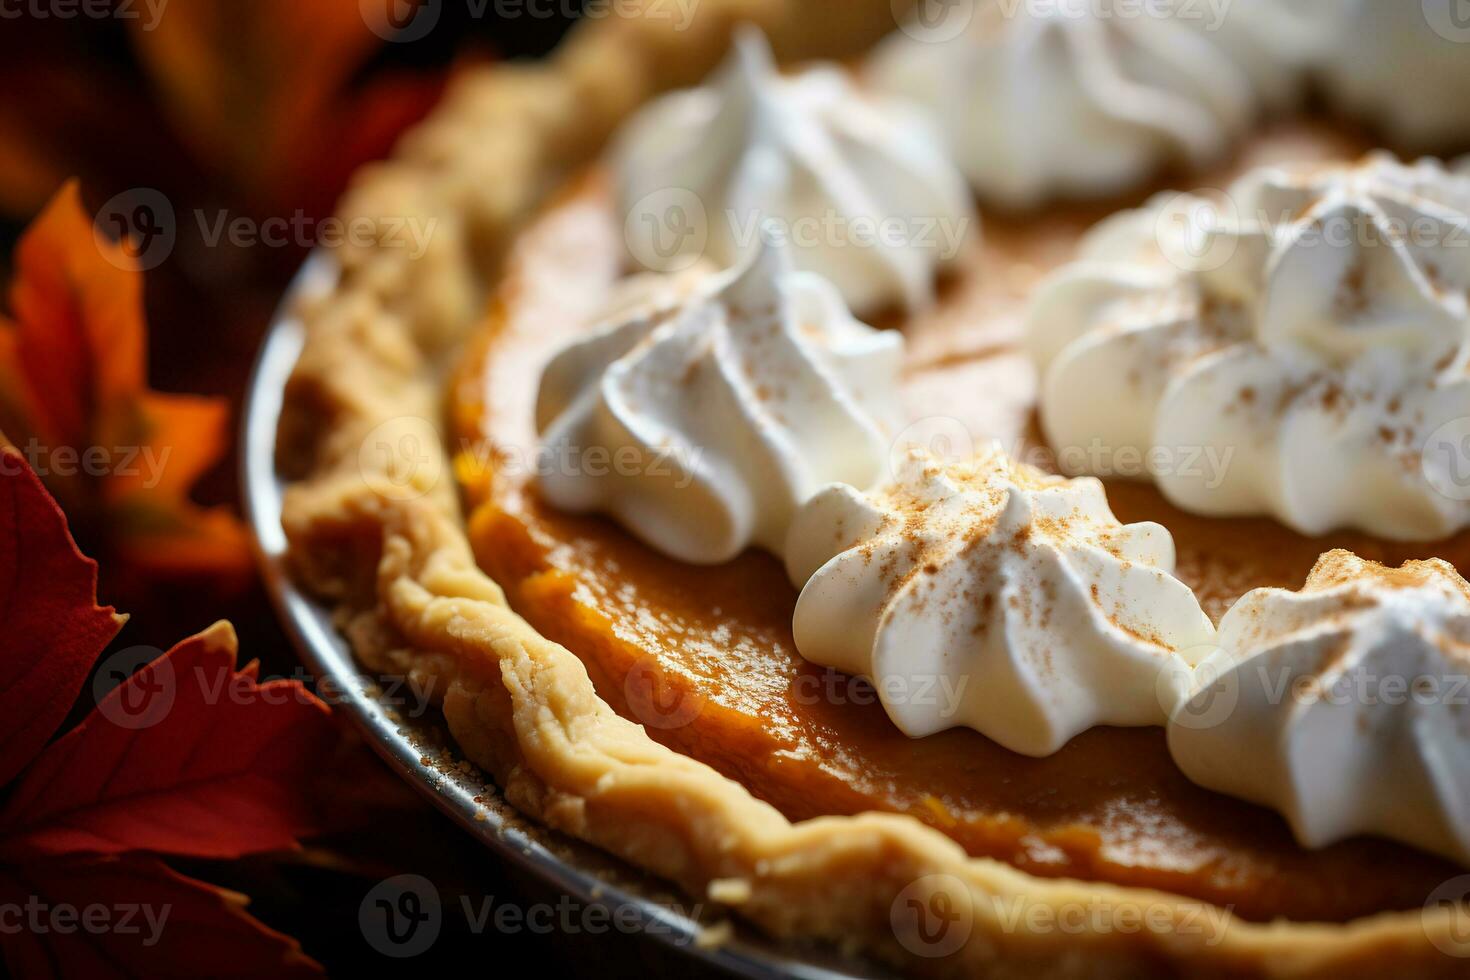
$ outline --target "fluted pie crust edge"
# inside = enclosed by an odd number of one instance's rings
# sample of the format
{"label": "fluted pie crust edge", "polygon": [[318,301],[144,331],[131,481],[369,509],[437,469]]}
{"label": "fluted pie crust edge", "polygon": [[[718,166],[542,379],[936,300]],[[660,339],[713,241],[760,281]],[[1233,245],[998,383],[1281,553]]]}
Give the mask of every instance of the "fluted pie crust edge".
{"label": "fluted pie crust edge", "polygon": [[[277,462],[288,483],[283,516],[296,581],[335,608],[339,626],[368,670],[409,677],[440,694],[449,729],[465,756],[493,776],[509,802],[536,821],[586,841],[738,913],[776,936],[821,939],[921,974],[1035,977],[1202,976],[1342,977],[1464,975],[1467,963],[1438,951],[1452,933],[1450,909],[1385,914],[1345,924],[1249,923],[1200,902],[1154,891],[1031,876],[995,860],[970,858],[951,839],[910,817],[886,814],[820,818],[795,824],[713,769],[660,745],[598,698],[581,660],[519,619],[473,559],[444,447],[410,473],[363,449],[375,432],[408,419],[441,420],[448,363],[492,296],[487,287],[516,288],[515,234],[564,179],[594,156],[617,123],[653,92],[699,79],[722,55],[733,23],[747,19],[765,27],[782,57],[843,56],[860,52],[894,25],[890,0],[702,0],[692,25],[676,31],[670,0],[640,0],[646,16],[589,19],[543,64],[484,68],[461,78],[437,112],[403,140],[392,159],[361,171],[341,207],[346,218],[377,221],[378,243],[334,252],[342,276],[333,291],[302,303],[307,342],[286,391]],[[899,894],[927,902],[937,889],[971,927],[967,943],[942,958],[898,939],[889,916]],[[404,219],[434,223],[427,250],[415,260],[405,239]]]}

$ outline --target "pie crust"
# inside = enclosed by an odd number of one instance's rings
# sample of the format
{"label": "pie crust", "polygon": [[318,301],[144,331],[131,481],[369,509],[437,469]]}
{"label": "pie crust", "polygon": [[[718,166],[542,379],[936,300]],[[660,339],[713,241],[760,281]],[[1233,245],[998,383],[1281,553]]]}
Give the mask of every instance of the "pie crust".
{"label": "pie crust", "polygon": [[[293,574],[330,605],[360,660],[373,672],[406,675],[441,698],[450,731],[466,757],[492,775],[510,802],[534,820],[591,843],[727,908],[780,937],[823,939],[921,974],[1090,977],[1173,975],[1307,977],[1462,976],[1466,964],[1443,951],[1469,952],[1454,931],[1458,915],[1448,904],[1335,924],[1246,922],[1220,908],[1161,892],[1029,875],[996,860],[969,858],[956,842],[910,817],[875,813],[791,822],[738,784],[656,742],[598,698],[581,660],[518,618],[473,558],[438,425],[449,364],[495,285],[511,291],[522,274],[510,250],[516,233],[561,183],[593,157],[616,124],[651,93],[699,79],[721,57],[733,23],[751,20],[766,29],[782,58],[841,57],[860,52],[893,27],[898,0],[704,0],[682,31],[666,0],[637,0],[643,15],[588,19],[544,64],[487,68],[462,78],[437,113],[403,140],[393,159],[361,172],[342,207],[348,217],[379,221],[376,245],[337,250],[341,276],[335,290],[302,303],[308,340],[287,389],[278,442],[278,465],[288,484],[284,514]],[[955,931],[935,945],[905,932],[909,905],[943,914]],[[427,251],[413,260],[404,219],[435,223]],[[382,445],[416,447],[412,457],[376,451]]]}

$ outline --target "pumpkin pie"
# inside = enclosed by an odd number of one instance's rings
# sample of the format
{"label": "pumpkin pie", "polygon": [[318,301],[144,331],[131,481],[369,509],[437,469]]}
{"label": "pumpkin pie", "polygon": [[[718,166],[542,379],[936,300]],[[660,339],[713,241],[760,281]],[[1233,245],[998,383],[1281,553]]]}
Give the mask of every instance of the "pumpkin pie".
{"label": "pumpkin pie", "polygon": [[[1351,165],[1375,144],[1349,123],[1296,111],[1296,53],[1249,61],[1256,23],[1213,34],[1124,24],[1037,26],[1000,75],[962,73],[1015,114],[1018,80],[1038,73],[1070,113],[1040,158],[1035,143],[1000,146],[1017,123],[934,121],[883,94],[848,112],[851,81],[834,67],[762,82],[775,68],[749,34],[726,56],[732,21],[762,25],[785,61],[829,55],[872,67],[873,85],[920,103],[962,56],[902,29],[867,63],[856,59],[896,27],[888,5],[707,2],[683,36],[651,16],[587,23],[546,66],[495,69],[465,85],[344,203],[355,213],[431,215],[444,221],[427,254],[410,262],[388,238],[341,257],[341,284],[306,310],[310,339],[288,389],[279,458],[290,481],[285,519],[297,576],[330,602],[365,665],[431,682],[457,743],[529,817],[605,848],[784,937],[824,939],[915,972],[1000,975],[1462,975],[1453,882],[1465,873],[1453,794],[1468,784],[1433,766],[1402,798],[1445,819],[1327,821],[1323,809],[1373,810],[1366,798],[1296,793],[1299,742],[1344,784],[1365,779],[1355,757],[1415,768],[1436,753],[1398,709],[1342,723],[1343,712],[1283,713],[1246,668],[1296,653],[1325,603],[1333,630],[1296,670],[1312,684],[1339,662],[1382,664],[1405,607],[1434,627],[1408,631],[1427,663],[1462,666],[1463,511],[1430,500],[1399,521],[1384,447],[1352,457],[1361,493],[1296,497],[1264,463],[1220,477],[1228,507],[1172,470],[1123,472],[1122,456],[1259,442],[1321,407],[1261,352],[1239,269],[1270,234],[1234,217],[1208,225],[1205,247],[1167,255],[1173,218],[1195,216],[1207,199],[1151,196],[1165,185],[1259,188],[1294,203],[1284,225],[1367,178],[1404,184],[1380,157]],[[957,680],[954,712],[885,689],[882,648],[901,660],[935,650],[934,687]],[[1399,273],[1441,298],[1460,286],[1450,270],[1382,268],[1375,252],[1353,280],[1371,308]],[[1180,78],[1181,95],[1142,115],[1087,88],[1101,77],[1130,91]],[[938,248],[880,235],[884,218],[944,217]],[[1026,683],[1007,699],[972,678],[1024,654]],[[1242,707],[1221,723],[1194,724],[1219,678]],[[1234,355],[1268,364],[1220,382],[1199,371],[1200,360]],[[1116,153],[1047,169],[1085,131]],[[1311,381],[1363,378],[1331,350],[1304,370]],[[405,432],[430,445],[432,465],[364,446],[403,446]],[[1307,736],[1343,723],[1345,751],[1323,753]],[[699,80],[713,81],[628,116],[658,90]],[[1236,749],[1264,730],[1279,734],[1249,766]],[[1202,60],[1157,68],[1161,38]],[[918,72],[912,47],[926,42],[947,50]],[[1062,450],[1105,444],[1108,464]],[[1193,402],[1163,404],[1194,378]],[[1297,459],[1273,442],[1258,457]]]}

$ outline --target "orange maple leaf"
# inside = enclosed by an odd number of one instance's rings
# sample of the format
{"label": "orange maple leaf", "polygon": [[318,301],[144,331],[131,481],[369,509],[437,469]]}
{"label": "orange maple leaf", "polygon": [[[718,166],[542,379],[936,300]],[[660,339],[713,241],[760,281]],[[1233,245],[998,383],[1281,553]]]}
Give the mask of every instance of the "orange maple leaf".
{"label": "orange maple leaf", "polygon": [[251,564],[245,533],[238,521],[224,510],[202,508],[189,501],[188,493],[202,473],[218,461],[227,443],[227,408],[221,400],[153,392],[146,387],[146,331],[142,302],[142,278],[127,248],[98,233],[82,206],[76,182],[66,184],[18,243],[9,300],[11,319],[0,316],[0,426],[81,528],[106,543],[114,556],[132,569],[155,574],[208,573],[239,581]]}

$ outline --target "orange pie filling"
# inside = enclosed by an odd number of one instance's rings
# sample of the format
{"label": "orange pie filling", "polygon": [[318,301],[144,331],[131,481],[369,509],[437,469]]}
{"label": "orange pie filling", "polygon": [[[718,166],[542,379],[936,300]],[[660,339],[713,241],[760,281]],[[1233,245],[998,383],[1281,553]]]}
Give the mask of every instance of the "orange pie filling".
{"label": "orange pie filling", "polygon": [[[1245,918],[1340,921],[1381,911],[1418,908],[1437,885],[1461,872],[1454,865],[1398,844],[1359,838],[1316,851],[1302,848],[1276,813],[1194,786],[1170,759],[1162,729],[1093,728],[1045,759],[1016,755],[968,728],[912,740],[894,727],[868,683],[803,661],[793,643],[791,622],[797,596],[776,557],[752,551],[725,565],[699,568],[658,555],[608,519],[560,513],[538,500],[533,478],[539,467],[565,464],[539,455],[533,413],[539,374],[551,355],[585,332],[622,274],[623,240],[602,177],[594,174],[570,190],[524,237],[485,325],[451,392],[458,474],[469,500],[471,536],[479,562],[533,627],[579,656],[603,699],[671,748],[707,763],[794,819],[877,810],[906,813],[948,834],[974,855],[998,858],[1030,873],[1152,887],[1226,906]],[[1100,215],[1093,213],[986,222],[985,241],[965,271],[947,284],[938,310],[895,326],[907,334],[906,408],[912,417],[951,416],[1010,445],[1034,444],[1034,370],[1018,346],[1021,301],[1041,272],[1067,259],[1076,236]],[[1321,552],[1337,546],[1388,564],[1433,555],[1470,567],[1470,540],[1404,546],[1349,533],[1311,540],[1267,520],[1209,520],[1176,510],[1148,484],[1112,480],[1106,489],[1120,521],[1159,521],[1172,531],[1178,551],[1177,573],[1216,620],[1245,591],[1265,585],[1298,589]],[[1348,151],[1321,137],[1290,134],[1284,151],[1300,157],[1304,137],[1320,153]],[[617,465],[617,460],[586,459],[577,465]]]}

